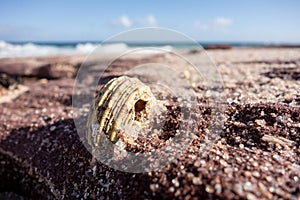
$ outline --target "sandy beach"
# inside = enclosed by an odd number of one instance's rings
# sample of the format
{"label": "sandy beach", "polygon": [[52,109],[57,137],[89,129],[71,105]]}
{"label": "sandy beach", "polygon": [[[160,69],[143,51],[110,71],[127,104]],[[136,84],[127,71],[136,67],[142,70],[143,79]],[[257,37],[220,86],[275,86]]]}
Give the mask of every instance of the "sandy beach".
{"label": "sandy beach", "polygon": [[[162,169],[153,172],[136,174],[117,171],[93,160],[91,154],[82,143],[77,133],[73,118],[77,112],[72,107],[73,88],[78,69],[85,60],[86,55],[67,55],[39,57],[7,58],[0,58],[0,186],[1,196],[19,199],[151,199],[298,199],[300,195],[300,80],[300,48],[233,47],[228,49],[210,49],[206,51],[222,78],[222,97],[224,120],[214,142],[203,156],[200,147],[209,133],[207,129],[210,117],[210,104],[205,101],[203,85],[193,79],[193,73],[187,72],[183,74],[193,84],[193,89],[199,99],[196,112],[201,116],[195,131],[196,138],[182,155]],[[152,62],[176,64],[181,69],[186,68],[185,63],[179,61],[170,53],[163,54],[141,54],[125,57],[112,64],[109,71],[105,71],[102,77],[106,81],[98,83],[100,88],[109,80],[140,64]],[[100,72],[92,66],[101,65],[116,55],[99,55],[100,62],[91,62],[86,80],[95,80]],[[179,53],[189,60],[197,62],[204,52],[183,50]],[[149,144],[149,148],[153,148],[153,144]]]}

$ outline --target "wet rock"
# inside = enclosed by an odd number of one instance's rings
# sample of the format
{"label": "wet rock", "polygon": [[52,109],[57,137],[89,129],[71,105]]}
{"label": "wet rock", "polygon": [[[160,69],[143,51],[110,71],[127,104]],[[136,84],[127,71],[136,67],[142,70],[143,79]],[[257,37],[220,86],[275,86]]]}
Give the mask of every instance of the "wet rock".
{"label": "wet rock", "polygon": [[217,45],[205,45],[202,47],[206,50],[228,50],[232,48],[233,47],[227,44],[219,44]]}

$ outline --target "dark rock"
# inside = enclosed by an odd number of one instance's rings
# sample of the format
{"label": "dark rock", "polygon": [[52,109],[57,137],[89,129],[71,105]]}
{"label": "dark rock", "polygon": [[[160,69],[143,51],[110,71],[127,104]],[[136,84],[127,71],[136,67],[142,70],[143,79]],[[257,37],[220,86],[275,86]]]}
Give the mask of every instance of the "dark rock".
{"label": "dark rock", "polygon": [[205,45],[202,47],[206,50],[218,50],[216,49],[223,50],[228,50],[232,48],[232,46],[227,44],[218,44],[216,45]]}
{"label": "dark rock", "polygon": [[21,81],[20,77],[13,75],[9,75],[5,73],[0,73],[0,86],[1,86],[7,89],[11,86],[14,85],[19,84]]}
{"label": "dark rock", "polygon": [[286,80],[296,80],[296,81],[300,80],[300,66],[296,67],[279,67],[273,68],[269,71],[262,74],[270,78],[273,78],[277,77]]}

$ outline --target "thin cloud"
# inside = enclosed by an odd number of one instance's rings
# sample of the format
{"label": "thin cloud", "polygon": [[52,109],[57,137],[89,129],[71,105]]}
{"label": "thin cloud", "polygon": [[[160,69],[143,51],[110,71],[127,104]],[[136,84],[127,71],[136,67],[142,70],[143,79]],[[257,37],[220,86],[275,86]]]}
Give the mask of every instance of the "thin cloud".
{"label": "thin cloud", "polygon": [[131,27],[133,23],[132,22],[129,18],[128,16],[124,15],[125,16],[121,16],[119,20],[120,25],[122,25],[122,26],[127,28]]}
{"label": "thin cloud", "polygon": [[215,19],[214,22],[216,25],[224,27],[232,25],[233,22],[232,19],[223,17],[219,17]]}
{"label": "thin cloud", "polygon": [[215,30],[216,31],[224,31],[230,26],[233,24],[233,20],[229,18],[222,17],[218,17],[208,22],[195,21],[194,26],[195,29],[201,31]]}
{"label": "thin cloud", "polygon": [[205,23],[199,22],[201,21],[196,21],[194,24],[195,29],[199,30],[204,31],[208,30],[209,26]]}
{"label": "thin cloud", "polygon": [[146,18],[146,24],[149,26],[157,26],[157,21],[154,15],[148,15]]}
{"label": "thin cloud", "polygon": [[129,28],[135,26],[135,27],[140,26],[157,26],[158,23],[157,22],[156,17],[152,14],[148,15],[146,17],[134,19],[131,18],[126,15],[121,16],[118,20],[116,20],[111,24],[119,26],[126,28]]}
{"label": "thin cloud", "polygon": [[157,21],[155,16],[151,14],[143,18],[140,18],[136,20],[136,24],[139,26],[157,26]]}

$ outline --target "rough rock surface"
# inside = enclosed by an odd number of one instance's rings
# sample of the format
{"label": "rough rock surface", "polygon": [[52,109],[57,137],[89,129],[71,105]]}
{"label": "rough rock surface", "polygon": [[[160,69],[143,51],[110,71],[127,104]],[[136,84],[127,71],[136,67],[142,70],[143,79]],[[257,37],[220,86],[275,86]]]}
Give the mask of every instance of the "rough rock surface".
{"label": "rough rock surface", "polygon": [[[213,59],[224,80],[224,93],[226,97],[225,121],[218,136],[206,153],[200,152],[200,147],[207,134],[207,123],[209,123],[210,109],[205,103],[199,101],[198,110],[201,119],[196,132],[197,136],[185,153],[162,170],[141,174],[133,174],[117,171],[93,160],[91,155],[81,142],[76,130],[73,119],[73,111],[71,105],[74,79],[66,73],[55,76],[45,76],[35,72],[25,73],[25,68],[38,68],[32,61],[28,61],[24,58],[9,61],[11,67],[15,61],[17,67],[24,63],[23,67],[8,69],[7,60],[0,60],[0,69],[8,74],[24,77],[37,77],[33,80],[24,79],[22,84],[29,89],[10,101],[0,104],[0,192],[0,198],[37,199],[109,199],[212,199],[298,199],[300,195],[300,98],[299,94],[300,82],[296,75],[299,71],[300,49],[232,49],[224,51],[216,50],[208,52]],[[149,57],[138,56],[119,60],[109,70],[104,72],[101,85],[135,65],[152,61],[176,62],[172,56],[157,55]],[[60,59],[67,63],[66,58],[42,59],[48,69],[47,63],[60,63]],[[186,58],[197,59],[201,52],[186,54]],[[78,59],[72,67],[75,71],[82,60]],[[196,85],[195,90],[201,94],[201,88]],[[91,73],[92,78],[97,77],[97,73]],[[7,91],[15,89],[3,86]],[[184,63],[177,62],[179,66],[184,67]],[[3,94],[0,98],[8,94]]]}
{"label": "rough rock surface", "polygon": [[78,68],[80,67],[81,63],[85,56],[69,56],[64,56],[41,57],[21,58],[16,59],[14,58],[1,58],[0,61],[1,65],[0,66],[0,72],[15,76],[30,77],[40,78],[55,79],[62,78],[66,77],[71,78],[75,76]]}

